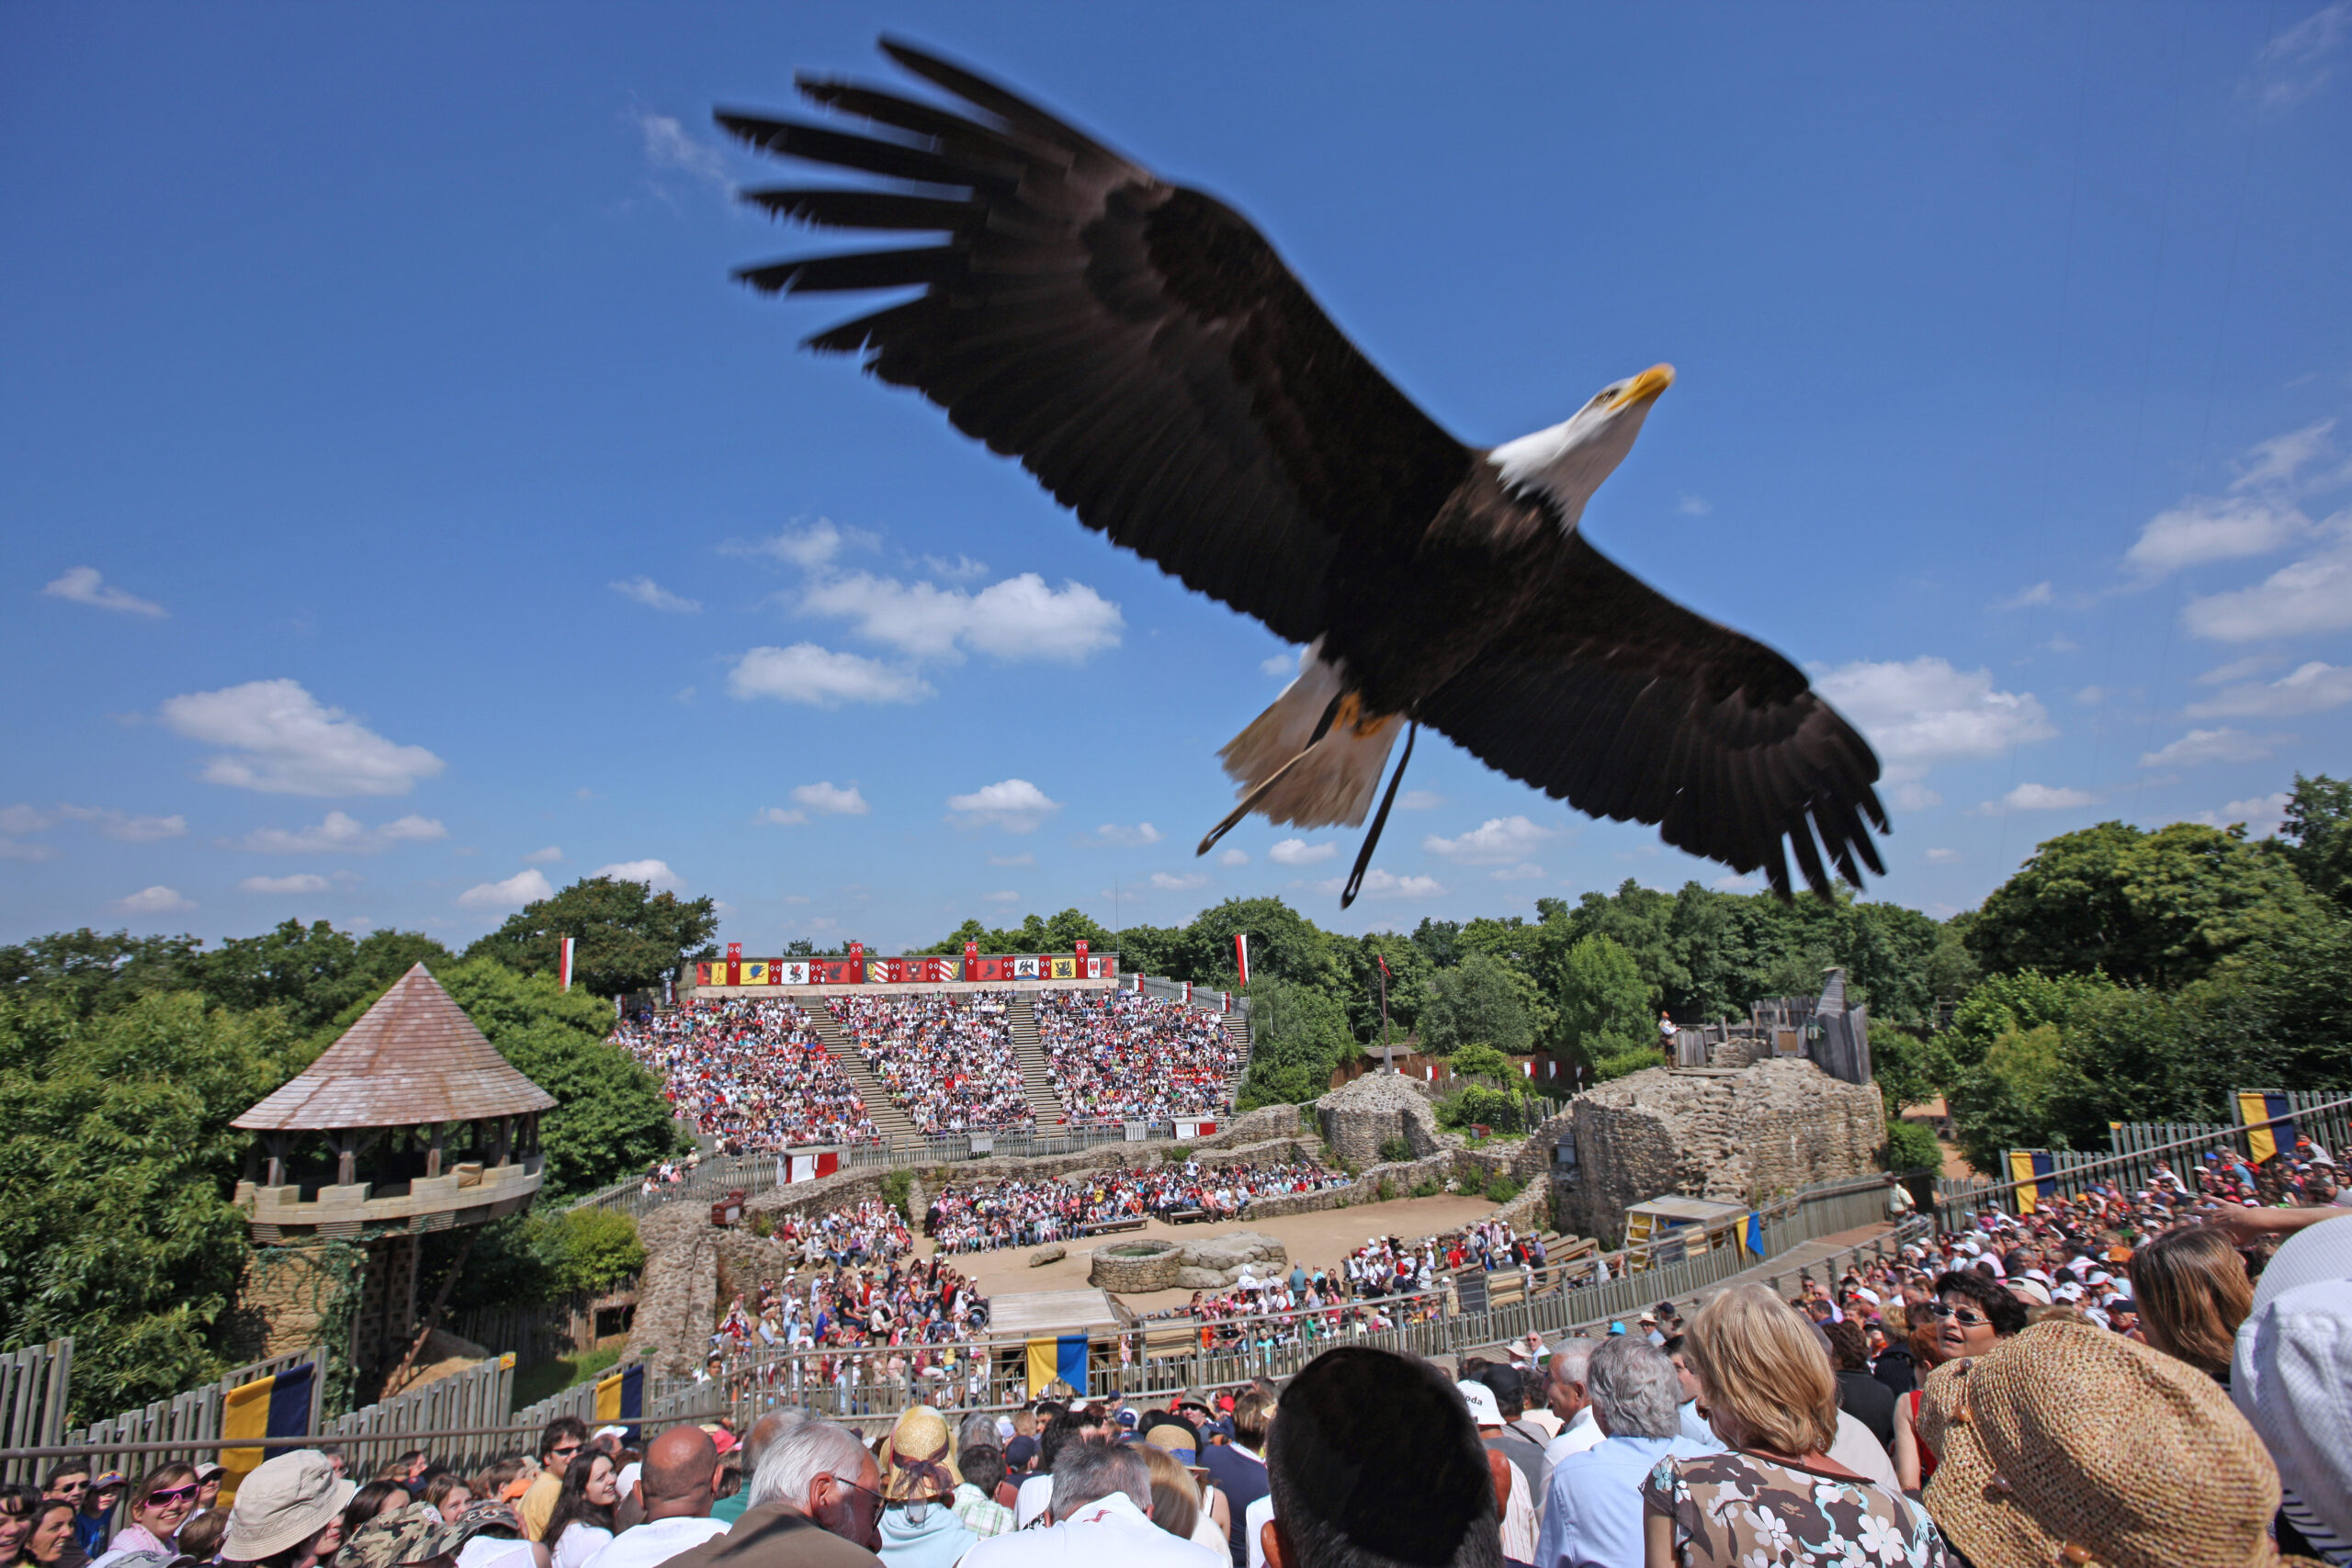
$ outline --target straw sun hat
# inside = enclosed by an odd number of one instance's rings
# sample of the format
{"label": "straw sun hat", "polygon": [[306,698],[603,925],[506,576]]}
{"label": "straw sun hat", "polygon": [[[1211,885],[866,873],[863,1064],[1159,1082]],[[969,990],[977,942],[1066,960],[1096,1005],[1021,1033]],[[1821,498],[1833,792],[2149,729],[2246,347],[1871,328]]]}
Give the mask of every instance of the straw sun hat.
{"label": "straw sun hat", "polygon": [[221,1550],[227,1560],[249,1562],[270,1557],[309,1539],[335,1518],[358,1489],[356,1483],[338,1477],[326,1457],[315,1450],[300,1450],[266,1461],[247,1475],[236,1493]]}
{"label": "straw sun hat", "polygon": [[2216,1383],[2187,1364],[2087,1323],[2053,1318],[2030,1326],[1980,1358],[1939,1369],[1929,1378],[1922,1409],[1921,1433],[1941,1457],[1924,1500],[1940,1530],[1980,1568],[2043,1564],[2138,1568],[2263,1568],[2281,1562],[2267,1530],[2280,1496],[2277,1472],[2260,1440]]}
{"label": "straw sun hat", "polygon": [[925,1404],[909,1407],[897,1421],[879,1456],[884,1474],[883,1495],[888,1502],[936,1501],[950,1496],[961,1479],[954,1466],[951,1432],[944,1417],[935,1409]]}

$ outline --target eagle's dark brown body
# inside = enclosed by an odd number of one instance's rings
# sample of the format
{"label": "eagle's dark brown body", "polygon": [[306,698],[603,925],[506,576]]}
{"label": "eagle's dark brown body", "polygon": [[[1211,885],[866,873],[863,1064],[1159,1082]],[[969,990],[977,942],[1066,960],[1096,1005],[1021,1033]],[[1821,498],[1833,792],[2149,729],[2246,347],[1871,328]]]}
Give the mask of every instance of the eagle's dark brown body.
{"label": "eagle's dark brown body", "polygon": [[1886,829],[1871,750],[1781,655],[1658,594],[1593,549],[1542,487],[1508,484],[1498,465],[1447,433],[1393,386],[1330,321],[1251,224],[1210,196],[1171,185],[994,84],[903,45],[884,46],[898,62],[964,100],[964,112],[844,83],[802,82],[815,102],[868,121],[874,135],[722,111],[720,125],[767,152],[899,182],[878,190],[786,186],[745,193],[775,213],[825,227],[944,235],[908,248],[788,260],[741,274],[763,290],[808,292],[920,288],[917,297],[816,335],[819,350],[862,353],[873,374],[931,398],[961,431],[1021,461],[1085,524],[1297,644],[1316,644],[1362,715],[1397,715],[1436,728],[1492,765],[1595,815],[1657,824],[1666,841],[1790,888],[1784,841],[1810,886],[1828,891],[1826,861],[1851,882],[1882,868],[1869,829]]}

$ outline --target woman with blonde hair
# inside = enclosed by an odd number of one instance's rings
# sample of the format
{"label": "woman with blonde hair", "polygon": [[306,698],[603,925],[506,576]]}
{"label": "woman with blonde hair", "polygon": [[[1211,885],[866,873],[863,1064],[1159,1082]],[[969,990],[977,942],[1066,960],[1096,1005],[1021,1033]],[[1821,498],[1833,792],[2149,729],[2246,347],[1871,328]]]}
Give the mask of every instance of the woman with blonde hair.
{"label": "woman with blonde hair", "polygon": [[1793,1564],[1841,1564],[1855,1557],[1895,1568],[1944,1568],[1943,1540],[1921,1506],[1848,1470],[1827,1456],[1838,1434],[1837,1387],[1831,1363],[1809,1323],[1764,1286],[1731,1286],[1702,1307],[1686,1329],[1682,1351],[1700,1385],[1699,1408],[1729,1452],[1660,1461],[1643,1484],[1647,1568],[1703,1568],[1758,1561]]}
{"label": "woman with blonde hair", "polygon": [[2236,1331],[2251,1311],[2254,1288],[2243,1260],[2233,1243],[2219,1231],[2197,1224],[2164,1231],[2132,1257],[2129,1268],[2143,1337],[2151,1347],[2199,1369],[2227,1389]]}

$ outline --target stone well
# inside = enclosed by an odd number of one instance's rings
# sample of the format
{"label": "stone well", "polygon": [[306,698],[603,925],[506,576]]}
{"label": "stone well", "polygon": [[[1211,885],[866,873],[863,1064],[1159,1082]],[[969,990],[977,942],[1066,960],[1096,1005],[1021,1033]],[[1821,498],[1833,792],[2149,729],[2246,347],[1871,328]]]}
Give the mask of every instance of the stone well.
{"label": "stone well", "polygon": [[1173,1241],[1149,1239],[1111,1244],[1092,1251],[1089,1283],[1111,1292],[1148,1292],[1175,1287],[1185,1247]]}

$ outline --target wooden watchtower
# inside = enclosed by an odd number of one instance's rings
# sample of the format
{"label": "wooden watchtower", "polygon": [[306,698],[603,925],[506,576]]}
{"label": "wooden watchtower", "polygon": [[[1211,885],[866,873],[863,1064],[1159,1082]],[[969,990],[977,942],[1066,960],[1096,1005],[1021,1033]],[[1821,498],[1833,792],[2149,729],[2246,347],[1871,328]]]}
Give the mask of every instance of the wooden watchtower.
{"label": "wooden watchtower", "polygon": [[527,1209],[543,1181],[537,1122],[555,1100],[505,1061],[420,962],[413,967],[311,1066],[233,1121],[257,1136],[233,1200],[248,1213],[254,1243],[277,1247],[329,1239],[359,1243],[368,1254],[348,1354],[364,1381],[403,1359],[415,1337],[418,1263],[423,1234],[502,1219]]}

